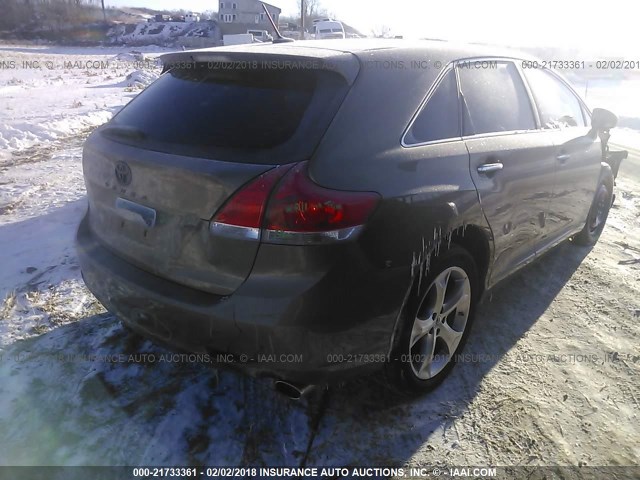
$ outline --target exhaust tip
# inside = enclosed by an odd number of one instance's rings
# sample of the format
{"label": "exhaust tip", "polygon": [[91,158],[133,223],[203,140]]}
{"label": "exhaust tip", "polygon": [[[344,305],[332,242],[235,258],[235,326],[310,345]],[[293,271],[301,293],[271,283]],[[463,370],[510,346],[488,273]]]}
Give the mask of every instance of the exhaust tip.
{"label": "exhaust tip", "polygon": [[285,396],[290,399],[295,401],[299,400],[309,392],[316,386],[312,385],[309,385],[302,387],[297,386],[291,383],[282,380],[278,380],[274,382],[274,387],[277,392]]}

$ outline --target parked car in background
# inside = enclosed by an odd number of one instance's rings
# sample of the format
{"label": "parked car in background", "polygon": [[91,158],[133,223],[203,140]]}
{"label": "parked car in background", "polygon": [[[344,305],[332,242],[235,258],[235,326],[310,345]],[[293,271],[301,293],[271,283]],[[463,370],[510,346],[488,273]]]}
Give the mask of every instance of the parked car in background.
{"label": "parked car in background", "polygon": [[313,32],[314,38],[319,40],[324,39],[345,39],[345,32],[342,23],[334,20],[327,19],[314,22],[313,27]]}
{"label": "parked car in background", "polygon": [[184,21],[187,22],[199,22],[200,20],[200,16],[196,13],[192,12],[190,13],[189,13],[184,16]]}
{"label": "parked car in background", "polygon": [[273,41],[273,37],[265,30],[247,30],[247,33],[253,35],[254,39],[260,42],[269,42]]}
{"label": "parked car in background", "polygon": [[245,34],[233,34],[223,35],[223,42],[224,46],[247,44],[254,43],[254,39],[253,34],[247,33]]}
{"label": "parked car in background", "polygon": [[[165,74],[89,137],[84,145],[83,164],[89,207],[78,231],[77,245],[84,281],[99,300],[133,330],[177,348],[211,355],[234,354],[246,371],[274,376],[292,397],[304,393],[306,386],[371,372],[401,391],[422,392],[439,384],[452,368],[469,335],[477,302],[494,286],[563,241],[592,246],[600,237],[612,202],[615,174],[607,141],[617,118],[605,110],[590,111],[570,85],[553,71],[535,67],[516,53],[479,46],[453,46],[446,43],[361,39],[301,42],[180,52],[164,55]],[[440,68],[364,68],[365,62],[410,64],[427,60]],[[265,68],[286,62],[310,68]]]}

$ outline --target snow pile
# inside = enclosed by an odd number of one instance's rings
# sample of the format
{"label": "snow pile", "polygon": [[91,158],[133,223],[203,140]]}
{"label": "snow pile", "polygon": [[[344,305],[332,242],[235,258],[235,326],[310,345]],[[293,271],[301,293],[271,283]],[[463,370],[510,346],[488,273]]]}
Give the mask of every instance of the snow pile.
{"label": "snow pile", "polygon": [[[2,114],[0,118],[0,166],[14,161],[15,153],[37,146],[46,146],[68,137],[85,132],[106,122],[141,90],[155,80],[161,71],[156,58],[161,49],[154,47],[154,53],[148,54],[150,47],[133,50],[114,47],[84,49],[60,47],[21,48],[16,47],[6,47],[3,53],[3,61],[15,68],[0,69],[0,97],[2,101]],[[25,64],[37,64],[41,68],[25,68]]]}
{"label": "snow pile", "polygon": [[208,22],[198,22],[200,23],[194,24],[193,28],[188,30],[185,34],[186,37],[214,37],[217,30],[213,28]]}
{"label": "snow pile", "polygon": [[103,110],[81,114],[74,116],[53,115],[51,120],[36,124],[33,124],[28,122],[13,124],[0,123],[0,148],[8,150],[21,150],[32,146],[38,143],[55,141],[64,138],[100,125],[106,122],[112,117],[112,110]]}
{"label": "snow pile", "polygon": [[132,50],[132,51],[120,53],[111,58],[113,60],[119,62],[140,62],[146,60],[144,55],[141,51]]}
{"label": "snow pile", "polygon": [[152,83],[157,79],[159,75],[155,72],[147,70],[137,70],[127,75],[126,82],[127,87],[133,87],[143,89]]}
{"label": "snow pile", "polygon": [[216,23],[212,21],[206,22],[144,22],[133,25],[129,24],[125,25],[118,25],[110,30],[107,35],[111,43],[119,43],[139,45],[159,44],[168,45],[174,44],[182,37],[203,37],[215,39],[221,39],[221,34],[219,28]]}

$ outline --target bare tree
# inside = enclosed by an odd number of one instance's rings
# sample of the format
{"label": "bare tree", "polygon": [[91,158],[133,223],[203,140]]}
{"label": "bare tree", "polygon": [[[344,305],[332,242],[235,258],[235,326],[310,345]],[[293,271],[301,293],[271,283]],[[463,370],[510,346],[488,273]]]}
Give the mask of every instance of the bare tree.
{"label": "bare tree", "polygon": [[95,21],[100,14],[99,4],[102,4],[102,16],[106,23],[106,16],[104,0],[2,0],[2,10],[0,14],[0,29],[14,30],[27,29],[42,29],[50,31],[56,31]]}
{"label": "bare tree", "polygon": [[323,18],[328,16],[327,10],[321,5],[321,0],[301,0],[301,8],[302,22],[302,26],[307,28],[312,25],[313,20],[320,18]]}
{"label": "bare tree", "polygon": [[217,19],[217,12],[216,12],[212,10],[206,10],[200,14],[201,19],[204,20],[213,20]]}
{"label": "bare tree", "polygon": [[385,25],[379,25],[372,29],[371,31],[371,35],[375,38],[388,38],[390,35],[391,29],[389,26]]}
{"label": "bare tree", "polygon": [[304,0],[304,6],[305,20],[312,20],[318,13],[320,9],[320,0]]}

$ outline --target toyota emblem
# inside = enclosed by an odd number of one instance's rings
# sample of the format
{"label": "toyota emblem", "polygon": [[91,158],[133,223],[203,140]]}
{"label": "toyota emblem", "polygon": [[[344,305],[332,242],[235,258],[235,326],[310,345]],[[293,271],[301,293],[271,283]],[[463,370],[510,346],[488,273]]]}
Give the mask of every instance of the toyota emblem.
{"label": "toyota emblem", "polygon": [[117,180],[119,184],[123,186],[127,186],[131,183],[132,179],[132,173],[130,168],[127,163],[121,161],[116,164],[115,171],[115,175]]}

